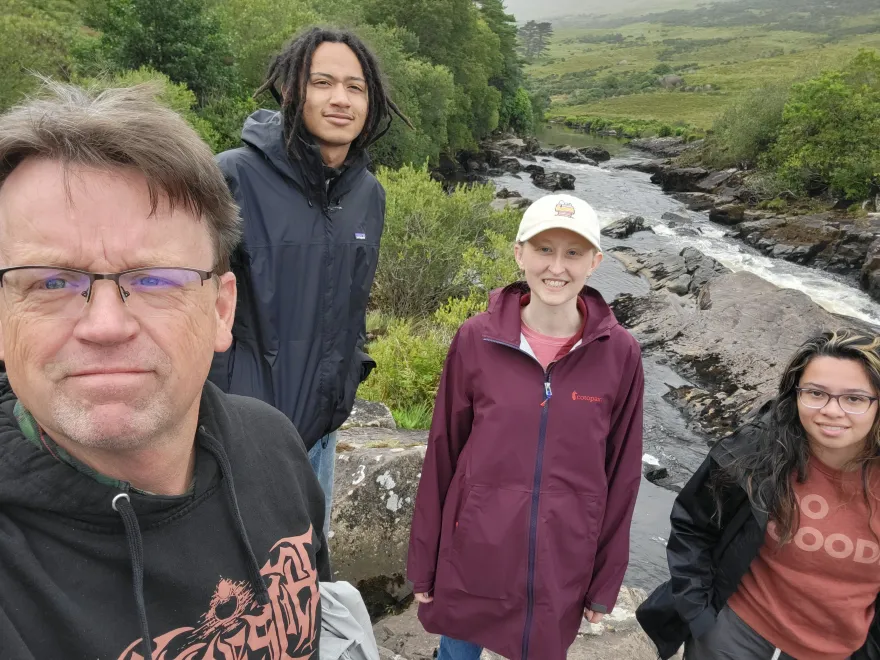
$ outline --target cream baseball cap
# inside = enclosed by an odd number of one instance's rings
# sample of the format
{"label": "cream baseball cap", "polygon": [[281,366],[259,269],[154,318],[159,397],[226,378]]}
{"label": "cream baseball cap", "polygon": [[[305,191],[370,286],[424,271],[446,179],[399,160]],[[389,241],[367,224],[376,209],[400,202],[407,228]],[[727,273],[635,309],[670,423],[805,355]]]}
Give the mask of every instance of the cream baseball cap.
{"label": "cream baseball cap", "polygon": [[594,209],[586,202],[571,195],[548,195],[539,199],[527,208],[521,221],[517,235],[517,242],[525,242],[542,232],[552,229],[566,229],[583,237],[600,251],[600,224]]}

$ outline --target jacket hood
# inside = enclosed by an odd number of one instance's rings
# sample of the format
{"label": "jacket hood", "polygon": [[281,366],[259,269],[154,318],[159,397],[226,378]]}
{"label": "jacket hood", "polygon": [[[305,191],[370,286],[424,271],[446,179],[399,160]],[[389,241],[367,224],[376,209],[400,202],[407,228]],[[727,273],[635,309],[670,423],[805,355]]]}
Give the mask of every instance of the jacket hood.
{"label": "jacket hood", "polygon": [[36,446],[24,436],[13,413],[17,399],[5,373],[0,378],[0,506],[18,506],[49,512],[95,525],[121,526],[119,516],[112,506],[113,498],[123,492],[128,492],[134,510],[146,522],[152,523],[170,516],[215,485],[219,478],[218,466],[213,454],[204,448],[205,441],[223,444],[220,440],[228,437],[229,417],[218,404],[218,392],[211,384],[205,387],[201,398],[197,456],[193,491],[181,496],[146,495],[132,489],[123,482],[120,488],[102,483],[53,456],[46,448]]}
{"label": "jacket hood", "polygon": [[[524,294],[531,292],[528,284],[521,281],[490,292],[488,309],[489,319],[485,336],[507,343],[519,345],[521,329],[521,301]],[[619,324],[611,309],[598,291],[585,285],[579,294],[587,309],[587,318],[582,339],[585,344],[605,334]]]}
{"label": "jacket hood", "polygon": [[[246,144],[259,151],[279,173],[290,179],[304,191],[319,191],[324,189],[324,165],[319,147],[311,141],[303,141],[304,162],[291,161],[286,150],[281,113],[277,111],[259,109],[247,118],[242,131],[242,139]],[[346,174],[340,184],[347,180],[351,182],[366,169],[371,161],[366,151],[360,150],[350,154],[346,161]],[[335,193],[337,196],[348,192],[346,188]]]}

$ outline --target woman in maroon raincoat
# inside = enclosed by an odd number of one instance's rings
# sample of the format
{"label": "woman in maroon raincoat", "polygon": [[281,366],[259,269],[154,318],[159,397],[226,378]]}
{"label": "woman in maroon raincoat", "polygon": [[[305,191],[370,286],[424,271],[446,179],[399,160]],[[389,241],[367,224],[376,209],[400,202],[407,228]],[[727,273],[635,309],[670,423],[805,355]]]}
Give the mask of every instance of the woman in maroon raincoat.
{"label": "woman in maroon raincoat", "polygon": [[465,322],[451,344],[441,381],[415,509],[407,569],[420,605],[419,617],[427,631],[443,635],[438,660],[477,660],[483,646],[512,660],[563,660],[578,631],[582,615],[595,624],[613,608],[629,560],[629,530],[641,474],[643,374],[639,345],[616,319],[598,291],[583,285],[601,261],[598,218],[588,203],[564,194],[540,198],[524,213],[514,254],[527,279],[492,293],[488,311]]}

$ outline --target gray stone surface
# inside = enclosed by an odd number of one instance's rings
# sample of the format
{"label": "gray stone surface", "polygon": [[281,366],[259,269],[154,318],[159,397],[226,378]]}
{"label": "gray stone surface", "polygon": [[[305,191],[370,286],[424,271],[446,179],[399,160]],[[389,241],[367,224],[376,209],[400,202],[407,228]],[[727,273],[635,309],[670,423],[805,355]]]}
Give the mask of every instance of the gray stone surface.
{"label": "gray stone surface", "polygon": [[[635,608],[645,599],[645,592],[623,586],[616,609],[597,626],[584,622],[579,635],[567,654],[568,660],[655,660],[657,656],[656,649],[639,627],[634,616]],[[439,643],[439,637],[425,633],[417,618],[417,609],[414,605],[403,613],[383,619],[373,627],[378,644],[385,649],[386,657],[390,660],[430,660]],[[485,650],[481,660],[503,660],[501,656]]]}
{"label": "gray stone surface", "polygon": [[341,430],[363,427],[373,427],[395,429],[396,424],[388,407],[384,403],[356,399],[350,416],[342,426]]}

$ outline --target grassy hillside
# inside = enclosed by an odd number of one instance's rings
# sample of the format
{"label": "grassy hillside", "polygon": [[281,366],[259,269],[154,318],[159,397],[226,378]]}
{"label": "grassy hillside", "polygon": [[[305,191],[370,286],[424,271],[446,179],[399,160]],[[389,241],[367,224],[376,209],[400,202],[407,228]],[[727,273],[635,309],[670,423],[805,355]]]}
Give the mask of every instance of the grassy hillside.
{"label": "grassy hillside", "polygon": [[[846,0],[833,12],[816,0],[798,0],[799,11],[783,11],[787,0],[756,0],[724,3],[724,12],[702,9],[649,15],[638,22],[598,21],[600,28],[573,27],[569,21],[557,25],[549,50],[527,69],[533,88],[547,93],[552,101],[550,114],[600,116],[624,119],[650,119],[672,124],[682,122],[707,129],[735,96],[775,80],[794,80],[818,73],[823,68],[838,66],[863,48],[880,49],[880,10],[865,0]],[[663,89],[658,80],[664,75],[676,77],[674,89]],[[761,13],[762,2],[774,8]]]}

